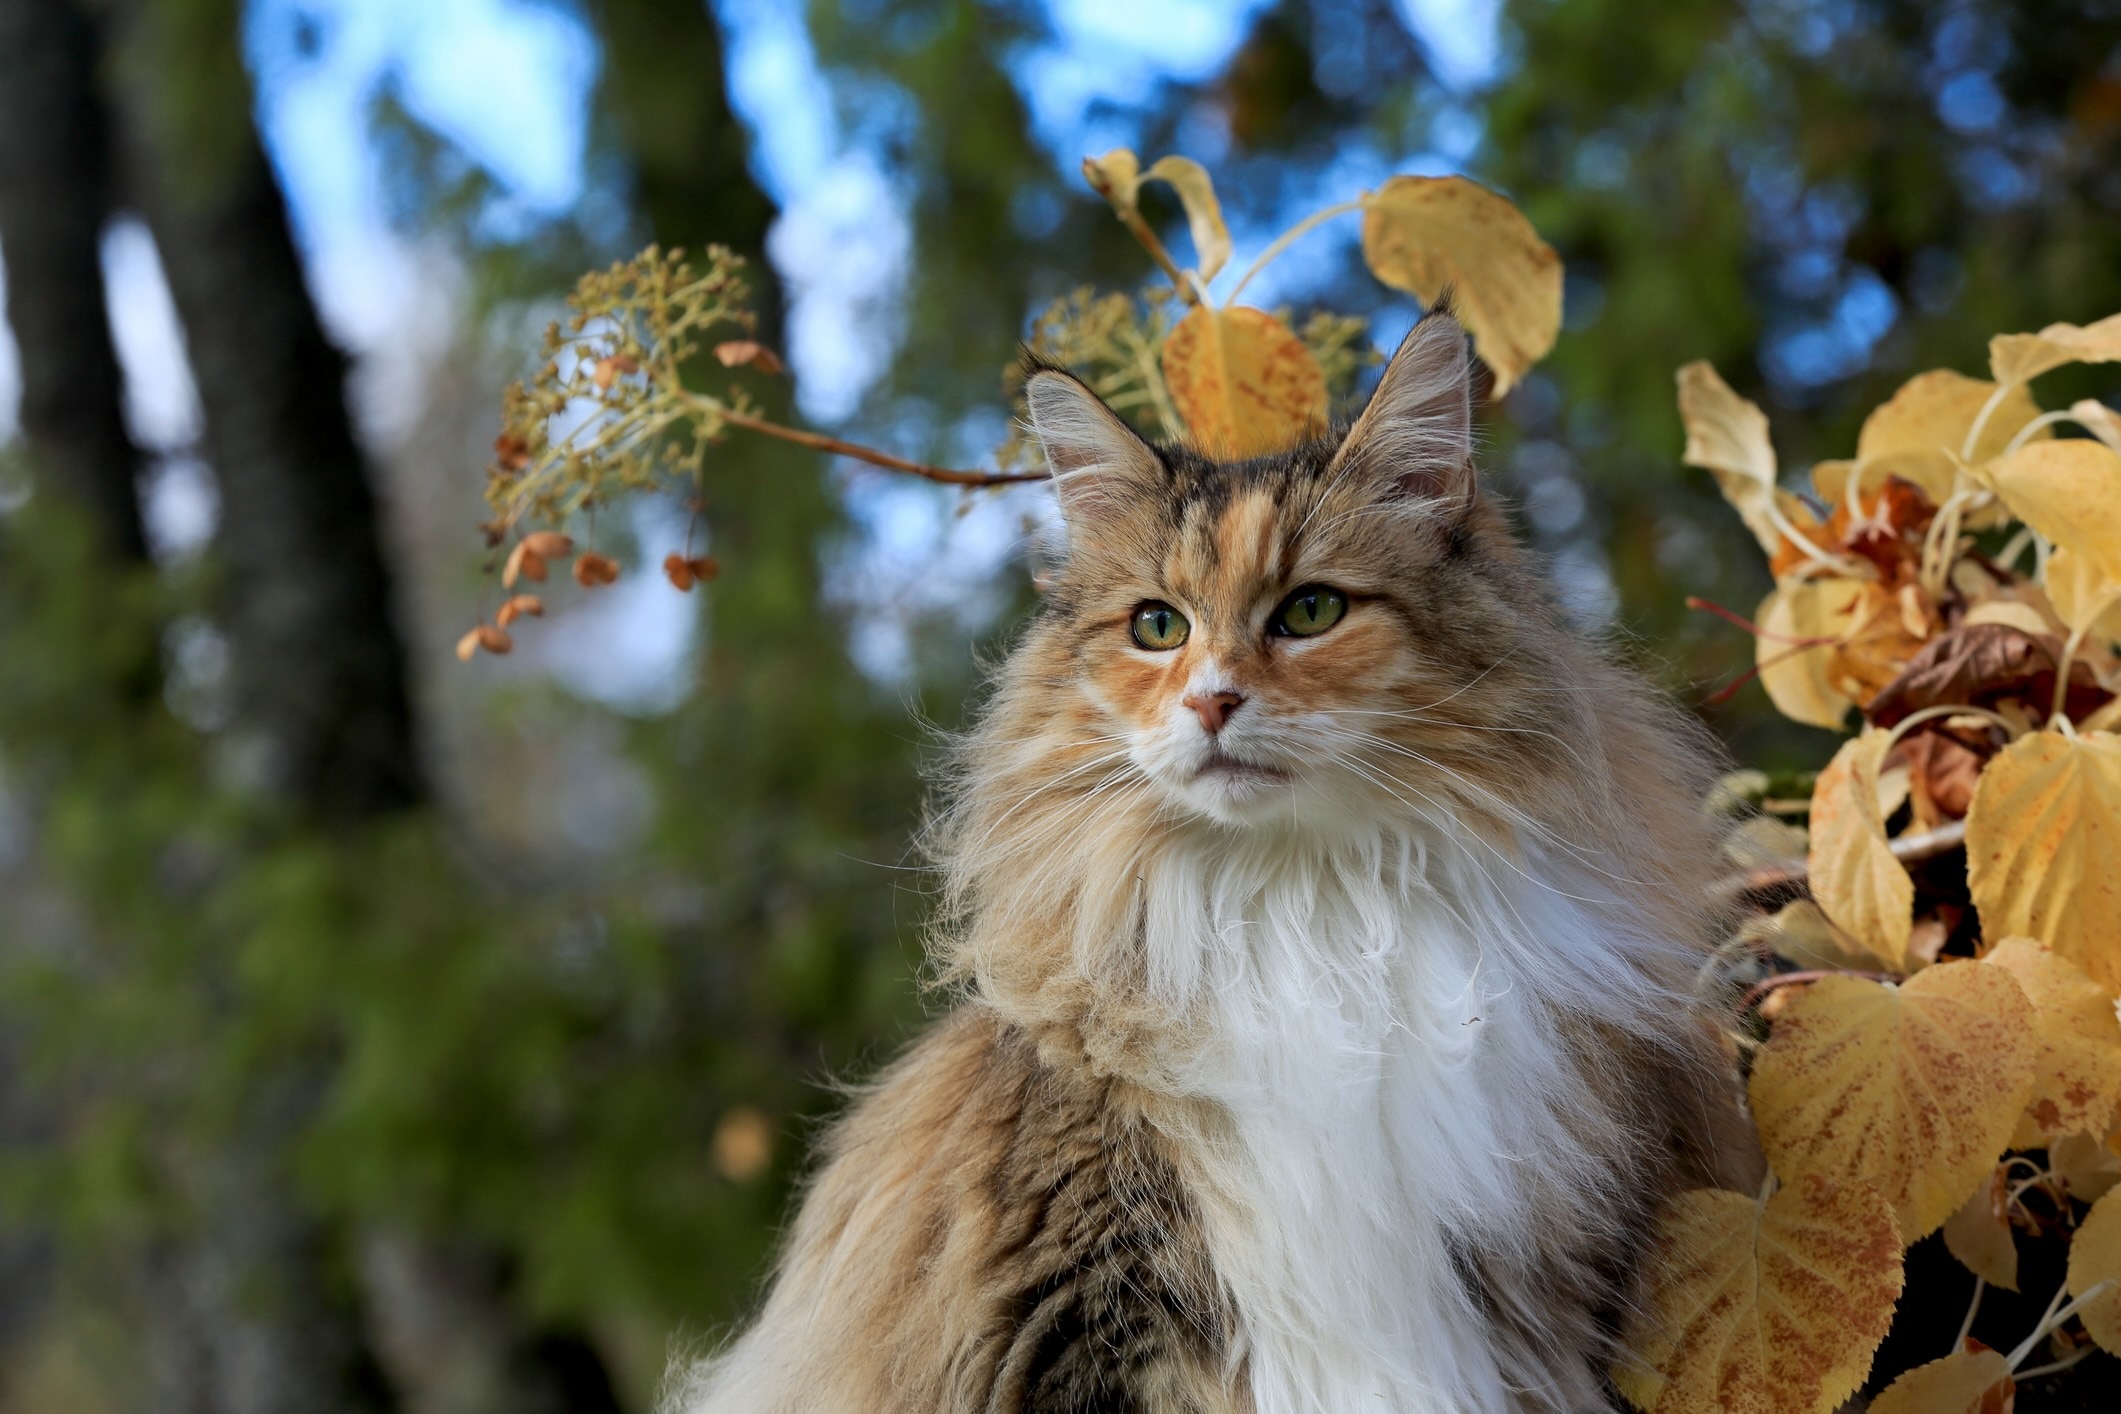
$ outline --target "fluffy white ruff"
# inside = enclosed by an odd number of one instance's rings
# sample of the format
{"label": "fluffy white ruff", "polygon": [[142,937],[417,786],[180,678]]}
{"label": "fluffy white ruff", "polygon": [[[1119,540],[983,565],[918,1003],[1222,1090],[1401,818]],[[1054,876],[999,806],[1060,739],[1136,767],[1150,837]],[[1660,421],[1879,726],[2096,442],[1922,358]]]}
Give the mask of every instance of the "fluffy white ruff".
{"label": "fluffy white ruff", "polygon": [[[1639,932],[1597,871],[1534,856],[1513,858],[1465,835],[1419,827],[1361,831],[1327,842],[1306,831],[1203,828],[1154,853],[1139,875],[1151,991],[1187,1021],[1190,1049],[1168,1061],[1178,1086],[1225,1109],[1232,1132],[1196,1140],[1202,1206],[1215,1265],[1233,1297],[1258,1414],[1447,1413],[1597,1406],[1596,1386],[1578,1349],[1536,1350],[1511,1340],[1462,1291],[1445,1239],[1480,1252],[1487,1268],[1533,1273],[1531,1211],[1563,1212],[1584,1231],[1598,1232],[1626,1150],[1618,1117],[1601,1112],[1555,1032],[1556,1011],[1648,1030],[1661,1009],[1643,965],[1668,949]],[[1536,1319],[1542,1291],[1503,1291],[1497,1297]]]}

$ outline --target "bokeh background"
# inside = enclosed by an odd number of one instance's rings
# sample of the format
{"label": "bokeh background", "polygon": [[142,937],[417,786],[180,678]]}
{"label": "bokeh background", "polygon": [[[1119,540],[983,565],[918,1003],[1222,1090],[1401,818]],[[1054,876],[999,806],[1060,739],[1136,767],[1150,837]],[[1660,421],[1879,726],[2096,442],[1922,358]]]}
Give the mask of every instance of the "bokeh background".
{"label": "bokeh background", "polygon": [[[1987,334],[2121,309],[2121,0],[716,0],[0,0],[0,1411],[645,1411],[674,1342],[708,1339],[754,1291],[834,1078],[861,1075],[921,1024],[920,772],[1030,597],[1020,553],[1040,492],[964,495],[772,446],[729,444],[711,472],[715,586],[681,597],[651,570],[686,533],[681,507],[644,503],[613,528],[634,569],[467,669],[449,646],[492,600],[475,523],[499,398],[576,273],[645,244],[728,243],[757,262],[767,329],[795,376],[767,405],[911,456],[977,465],[1009,431],[1003,372],[1036,311],[1080,284],[1127,289],[1155,273],[1076,173],[1080,157],[1120,145],[1197,157],[1216,173],[1242,259],[1295,218],[1399,172],[1467,172],[1512,194],[1567,260],[1566,328],[1550,361],[1487,417],[1488,465],[1574,612],[1703,710],[1746,760],[1817,765],[1824,738],[1775,722],[1756,686],[1711,702],[1752,660],[1743,634],[1682,604],[1693,593],[1748,612],[1769,583],[1750,539],[1679,453],[1672,370],[1704,356],[1770,411],[1787,471],[1849,450],[1861,413],[1923,367],[1980,368]],[[1254,288],[1262,304],[1362,312],[1387,349],[1419,312],[1365,276],[1346,221],[1311,236]]]}

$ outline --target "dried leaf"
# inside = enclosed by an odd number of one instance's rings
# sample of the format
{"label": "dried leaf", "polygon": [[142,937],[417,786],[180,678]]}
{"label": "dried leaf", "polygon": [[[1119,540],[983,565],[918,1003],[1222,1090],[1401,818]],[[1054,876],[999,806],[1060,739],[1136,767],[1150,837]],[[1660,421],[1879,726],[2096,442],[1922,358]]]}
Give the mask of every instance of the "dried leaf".
{"label": "dried leaf", "polygon": [[1948,704],[1988,706],[2006,697],[2027,698],[2044,708],[2053,691],[2057,646],[2002,624],[1963,624],[1930,640],[1870,701],[1866,714],[1874,724],[1890,727],[1918,710]]}
{"label": "dried leaf", "polygon": [[2014,1292],[2018,1291],[2018,1254],[2008,1217],[2007,1198],[2010,1170],[2000,1165],[1993,1169],[1988,1182],[1976,1189],[1942,1227],[1944,1245],[1956,1260],[1990,1285]]}
{"label": "dried leaf", "polygon": [[1947,961],[1895,986],[1852,977],[1828,977],[1810,985],[1786,1004],[1756,1062],[1748,1088],[1764,1150],[1778,1175],[1875,1182],[1895,1208],[1902,1234],[1910,1243],[1936,1229],[1989,1174],[2032,1090],[2035,1062],[2032,1008],[2013,977],[1984,964]]}
{"label": "dried leaf", "polygon": [[2085,327],[2062,323],[2050,324],[2035,334],[2010,334],[1994,336],[1990,343],[1991,369],[1998,383],[2020,383],[2072,362],[2100,363],[2121,359],[2121,314],[2116,314]]}
{"label": "dried leaf", "polygon": [[[1893,475],[1918,486],[1934,504],[1942,504],[1957,487],[1957,462],[1967,434],[1998,385],[1940,368],[1916,375],[1868,416],[1859,434],[1856,461],[1819,463],[1812,472],[1814,490],[1829,506],[1846,503],[1852,473],[1858,496],[1868,496]],[[2041,412],[2028,390],[2020,386],[2006,393],[1988,418],[1967,462],[1977,466],[2001,454],[2014,435]]]}
{"label": "dried leaf", "polygon": [[2065,1135],[2052,1141],[2047,1149],[2050,1167],[2061,1179],[2074,1199],[2088,1203],[2096,1202],[2121,1184],[2121,1133],[2103,1141],[2095,1136]]}
{"label": "dried leaf", "polygon": [[1969,1343],[1969,1347],[1905,1372],[1871,1402],[1868,1414],[2013,1414],[2016,1386],[2008,1362],[1999,1352]]}
{"label": "dried leaf", "polygon": [[1084,158],[1084,176],[1124,215],[1138,215],[1139,189],[1146,181],[1159,180],[1168,183],[1178,195],[1186,215],[1194,247],[1197,272],[1203,284],[1211,280],[1228,261],[1232,245],[1209,174],[1195,160],[1167,155],[1142,172],[1137,156],[1128,149],[1115,149],[1099,158]]}
{"label": "dried leaf", "polygon": [[1676,1198],[1661,1220],[1661,1254],[1646,1318],[1626,1341],[1641,1363],[1615,1372],[1615,1382],[1630,1402],[1661,1414],[1826,1414],[1860,1386],[1891,1319],[1903,1282],[1901,1244],[1890,1207],[1876,1189],[1860,1183],[1834,1185],[1813,1177],[1788,1183],[1763,1205],[1748,1195],[1697,1189]]}
{"label": "dried leaf", "polygon": [[547,578],[547,563],[543,557],[534,552],[527,540],[516,545],[505,562],[502,574],[503,588],[513,588],[520,578],[540,582]]}
{"label": "dried leaf", "polygon": [[2038,1048],[2034,1088],[2027,1114],[2046,1136],[2078,1133],[2103,1136],[2114,1123],[2121,1103],[2121,1022],[2112,996],[2078,967],[2031,938],[2009,937],[1984,954],[1983,963],[2004,968],[2018,980],[2035,1012]]}
{"label": "dried leaf", "polygon": [[2073,418],[2100,440],[2117,451],[2121,451],[2121,415],[2098,400],[2085,399],[2071,405],[2068,411]]}
{"label": "dried leaf", "polygon": [[1757,405],[1735,393],[1708,362],[1696,360],[1677,371],[1678,401],[1688,440],[1681,456],[1685,464],[1711,471],[1725,497],[1770,556],[1801,552],[1789,543],[1776,523],[1769,507],[1777,507],[1801,529],[1816,521],[1798,498],[1776,486],[1777,464],[1765,415]]}
{"label": "dried leaf", "polygon": [[1961,619],[1960,627],[1969,627],[1990,624],[2008,627],[2031,636],[2053,636],[2062,625],[2053,620],[2034,603],[2023,600],[1996,598],[1974,604]]}
{"label": "dried leaf", "polygon": [[2078,1311],[2086,1332],[2104,1351],[2121,1356],[2121,1197],[2111,1191],[2092,1205],[2071,1242],[2067,1271],[2067,1287],[2073,1298],[2082,1299],[2101,1286],[2105,1290]]}
{"label": "dried leaf", "polygon": [[1990,937],[2028,936],[2075,963],[2109,993],[2121,989],[2121,738],[2106,732],[2080,732],[2074,738],[2044,730],[2027,734],[1997,755],[1983,772],[1967,818],[1968,886]]}
{"label": "dried leaf", "polygon": [[[1829,681],[1827,672],[1832,656],[1831,649],[1848,631],[1865,584],[1860,580],[1824,578],[1783,583],[1762,602],[1755,616],[1761,632],[1756,641],[1756,659],[1762,684],[1777,709],[1794,721],[1838,731],[1845,719],[1852,700]],[[1824,640],[1814,646],[1803,646],[1808,640]]]}
{"label": "dried leaf", "polygon": [[1904,866],[1892,854],[1878,789],[1883,758],[1891,744],[1888,732],[1872,729],[1844,743],[1817,781],[1813,794],[1808,869],[1812,894],[1834,923],[1857,939],[1865,949],[1886,960],[1891,971],[1907,971],[1914,896],[1913,882]]}
{"label": "dried leaf", "polygon": [[1395,176],[1366,199],[1362,237],[1364,258],[1377,279],[1432,306],[1448,288],[1453,311],[1473,336],[1477,354],[1495,374],[1494,395],[1500,397],[1552,348],[1561,324],[1563,273],[1561,260],[1511,201],[1464,177]]}
{"label": "dried leaf", "polygon": [[1987,756],[1970,748],[1944,730],[1917,730],[1901,740],[1900,753],[1907,762],[1911,795],[1917,828],[1932,829],[1947,821],[1964,818]]}
{"label": "dried leaf", "polygon": [[1204,306],[1193,309],[1170,334],[1162,352],[1162,366],[1170,393],[1195,442],[1211,454],[1231,459],[1257,456],[1284,449],[1325,425],[1326,397],[1323,373],[1303,343],[1287,325],[1264,311],[1245,307],[1216,309]]}
{"label": "dried leaf", "polygon": [[1898,594],[1880,582],[1859,582],[1849,620],[1823,667],[1828,684],[1868,711],[1878,695],[1904,672],[1941,623],[1933,619],[1928,601],[1914,585],[1906,585]]}
{"label": "dried leaf", "polygon": [[576,559],[573,569],[573,577],[580,586],[586,589],[612,584],[619,577],[620,567],[614,560],[594,552],[585,552]]}
{"label": "dried leaf", "polygon": [[2073,438],[2033,442],[1984,470],[1984,477],[2016,517],[2055,544],[2088,558],[2107,578],[2121,580],[2121,453],[2093,439]]}
{"label": "dried leaf", "polygon": [[756,340],[732,340],[715,344],[713,352],[724,367],[751,366],[768,375],[779,375],[786,372],[785,364],[773,350]]}
{"label": "dried leaf", "polygon": [[1860,940],[1835,926],[1811,899],[1797,899],[1784,906],[1773,916],[1766,940],[1775,953],[1801,968],[1834,971],[1874,972],[1893,968],[1894,960],[1881,957],[1867,949]]}

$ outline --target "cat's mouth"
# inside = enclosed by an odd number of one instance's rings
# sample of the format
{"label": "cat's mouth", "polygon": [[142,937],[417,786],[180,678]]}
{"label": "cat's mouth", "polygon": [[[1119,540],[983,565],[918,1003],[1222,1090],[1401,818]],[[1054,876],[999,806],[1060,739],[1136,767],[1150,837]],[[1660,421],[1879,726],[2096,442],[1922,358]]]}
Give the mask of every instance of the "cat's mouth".
{"label": "cat's mouth", "polygon": [[1195,774],[1195,781],[1217,780],[1234,784],[1266,784],[1286,782],[1290,774],[1281,768],[1246,761],[1218,750],[1213,752]]}

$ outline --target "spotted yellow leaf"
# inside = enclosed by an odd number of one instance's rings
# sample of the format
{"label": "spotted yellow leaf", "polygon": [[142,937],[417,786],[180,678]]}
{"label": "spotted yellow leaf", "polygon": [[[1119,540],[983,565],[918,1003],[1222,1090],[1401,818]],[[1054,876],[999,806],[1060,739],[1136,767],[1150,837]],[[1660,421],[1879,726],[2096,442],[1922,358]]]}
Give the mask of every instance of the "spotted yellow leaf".
{"label": "spotted yellow leaf", "polygon": [[2121,737],[2106,731],[2082,731],[2074,737],[2043,730],[2026,734],[1991,760],[1979,777],[1967,819],[1968,880],[1986,932],[1991,937],[2026,936],[2043,943],[2074,963],[2109,993],[2121,991]]}
{"label": "spotted yellow leaf", "polygon": [[1203,283],[1212,280],[1228,261],[1232,245],[1209,174],[1197,161],[1177,156],[1165,156],[1143,171],[1135,153],[1123,148],[1084,161],[1084,173],[1091,183],[1122,215],[1137,215],[1140,187],[1148,181],[1162,181],[1171,186],[1180,198],[1195,249],[1196,272]]}
{"label": "spotted yellow leaf", "polygon": [[1903,1235],[1911,1242],[1935,1230],[1989,1174],[2032,1090],[2035,1061],[2032,1009],[2014,978],[2002,969],[1971,962],[1949,962],[1930,967],[1899,986],[1850,977],[1828,977],[1812,984],[1785,1004],[1750,1076],[1749,1093],[1764,1150],[1777,1175],[1875,1183],[1894,1206]]}
{"label": "spotted yellow leaf", "polygon": [[2073,1299],[2093,1298],[2078,1311],[2086,1332],[2105,1351],[2121,1356],[2121,1190],[2111,1191],[2094,1203],[2071,1241],[2067,1272],[2067,1287]]}
{"label": "spotted yellow leaf", "polygon": [[1494,395],[1502,396],[1554,345],[1561,323],[1563,275],[1561,259],[1511,201],[1464,177],[1396,176],[1365,198],[1362,246],[1367,265],[1380,281],[1432,305],[1448,288],[1453,311],[1473,336],[1476,354],[1494,372]]}
{"label": "spotted yellow leaf", "polygon": [[1193,309],[1170,334],[1162,352],[1162,366],[1169,391],[1193,439],[1211,454],[1232,458],[1259,456],[1288,447],[1325,425],[1326,395],[1323,371],[1301,339],[1283,322],[1264,311],[1247,307],[1212,308],[1204,306]]}
{"label": "spotted yellow leaf", "polygon": [[1983,476],[2015,516],[2055,544],[2085,557],[2107,578],[2121,580],[2121,454],[2101,442],[2086,437],[2032,442],[1985,469]]}
{"label": "spotted yellow leaf", "polygon": [[1908,952],[1913,924],[1914,885],[1906,869],[1892,854],[1880,794],[1881,763],[1891,744],[1890,733],[1872,728],[1844,743],[1817,779],[1812,799],[1808,871],[1812,895],[1832,921],[1896,971],[1910,971]]}
{"label": "spotted yellow leaf", "polygon": [[2035,1012],[2038,1052],[2033,1093],[2026,1113],[2043,1135],[2106,1134],[2121,1106],[2121,1019],[2112,996],[2075,965],[2030,938],[2008,938],[1986,953],[1983,962],[2010,971],[2026,994]]}
{"label": "spotted yellow leaf", "polygon": [[1660,1256],[1647,1309],[1627,1335],[1636,1363],[1616,1373],[1616,1385],[1636,1407],[1662,1414],[1826,1414],[1860,1386],[1887,1329],[1903,1283],[1901,1244],[1889,1203],[1869,1185],[1803,1178],[1786,1185],[1764,1204],[1749,1196],[1713,1190],[1692,1190],[1675,1199],[1662,1218]]}
{"label": "spotted yellow leaf", "polygon": [[1995,379],[2002,383],[2020,383],[2072,362],[2099,363],[2121,359],[2121,313],[2085,326],[2057,323],[2048,325],[2037,333],[1996,335],[1990,342],[1990,362]]}
{"label": "spotted yellow leaf", "polygon": [[1865,588],[1864,582],[1838,576],[1785,582],[1770,593],[1757,609],[1756,661],[1762,686],[1778,710],[1798,723],[1839,730],[1853,702],[1833,681],[1834,647],[1852,631]]}
{"label": "spotted yellow leaf", "polygon": [[2006,1358],[1992,1349],[1971,1346],[1905,1372],[1869,1404],[1869,1414],[2010,1414],[2014,1406],[2015,1384]]}

